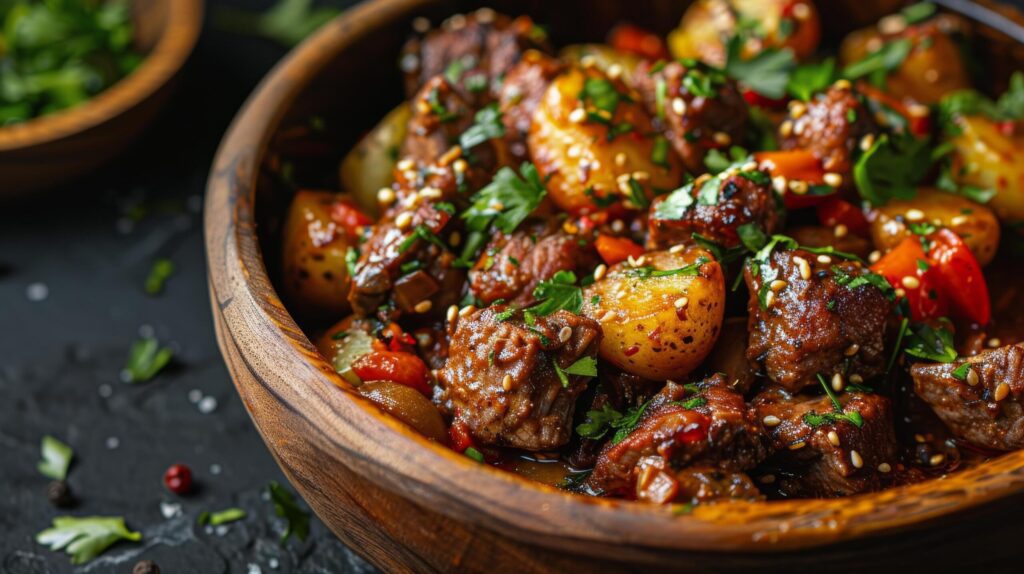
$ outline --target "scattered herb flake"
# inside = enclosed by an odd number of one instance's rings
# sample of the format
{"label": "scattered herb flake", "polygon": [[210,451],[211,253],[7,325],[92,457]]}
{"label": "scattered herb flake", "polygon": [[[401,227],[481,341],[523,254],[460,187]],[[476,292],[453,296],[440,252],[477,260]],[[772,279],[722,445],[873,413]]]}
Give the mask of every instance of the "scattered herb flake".
{"label": "scattered herb flake", "polygon": [[163,290],[167,279],[174,273],[175,267],[172,261],[166,258],[160,258],[154,261],[148,276],[145,282],[145,292],[150,295],[159,295]]}
{"label": "scattered herb flake", "polygon": [[128,360],[122,372],[123,378],[126,382],[137,383],[149,381],[157,375],[170,361],[173,356],[173,350],[168,347],[161,347],[156,338],[148,337],[136,341],[131,348]]}
{"label": "scattered herb flake", "polygon": [[310,513],[302,509],[297,503],[293,494],[287,489],[275,481],[271,481],[268,486],[269,493],[277,516],[286,519],[286,528],[279,540],[281,544],[287,541],[293,534],[298,537],[300,541],[305,541],[308,536],[310,528]]}
{"label": "scattered herb flake", "polygon": [[123,540],[139,542],[142,538],[141,533],[128,530],[122,517],[103,517],[99,516],[81,517],[62,516],[54,518],[52,527],[39,532],[36,536],[36,542],[47,546],[53,551],[64,551],[71,556],[71,564],[81,565],[95,558],[116,542]]}
{"label": "scattered herb flake", "polygon": [[212,512],[205,511],[201,513],[197,521],[199,525],[205,525],[216,526],[233,522],[243,519],[247,516],[246,511],[240,508],[229,508],[221,511]]}
{"label": "scattered herb flake", "polygon": [[41,452],[42,460],[40,460],[37,466],[38,471],[45,476],[54,480],[65,480],[73,457],[73,451],[71,447],[54,437],[46,434],[41,441]]}

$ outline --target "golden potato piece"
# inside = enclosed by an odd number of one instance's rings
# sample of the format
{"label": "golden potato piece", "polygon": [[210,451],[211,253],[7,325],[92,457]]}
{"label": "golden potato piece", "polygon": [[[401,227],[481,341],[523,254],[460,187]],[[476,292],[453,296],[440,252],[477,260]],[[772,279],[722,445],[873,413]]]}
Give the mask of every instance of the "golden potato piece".
{"label": "golden potato piece", "polygon": [[1014,224],[1024,221],[1024,135],[1006,135],[995,122],[983,117],[964,117],[956,120],[961,133],[951,140],[955,147],[952,157],[951,172],[954,180],[959,184],[994,190],[996,194],[987,204],[1004,223]]}
{"label": "golden potato piece", "polygon": [[283,232],[283,291],[290,310],[301,318],[320,321],[333,320],[349,312],[350,308],[347,298],[351,283],[345,259],[347,250],[351,244],[344,228],[332,220],[330,211],[340,196],[330,192],[302,190],[296,193],[288,213]]}
{"label": "golden potato piece", "polygon": [[407,127],[411,114],[411,110],[408,102],[404,102],[393,110],[352,148],[342,161],[339,172],[342,188],[351,193],[357,205],[366,213],[374,216],[378,214],[378,206],[377,193],[381,188],[390,186],[393,181],[393,171],[402,142],[405,138]]}
{"label": "golden potato piece", "polygon": [[686,11],[678,27],[668,35],[668,47],[675,58],[695,58],[715,66],[724,66],[726,59],[726,48],[723,39],[735,35],[740,22],[756,23],[756,34],[743,45],[743,57],[749,58],[766,48],[790,48],[798,59],[806,58],[814,53],[820,40],[821,30],[819,17],[813,2],[808,0],[696,0]]}
{"label": "golden potato piece", "polygon": [[593,66],[585,70],[573,69],[559,76],[549,87],[535,113],[528,140],[531,157],[547,187],[552,200],[561,208],[573,213],[596,211],[599,207],[594,198],[622,198],[627,204],[637,208],[645,207],[657,190],[674,190],[682,180],[682,165],[665,138],[654,134],[650,119],[641,104],[639,94],[625,86],[620,79],[610,79]]}
{"label": "golden potato piece", "polygon": [[623,71],[625,79],[629,81],[641,60],[638,56],[618,50],[606,44],[575,44],[564,47],[559,53],[561,60],[571,65],[583,66],[584,58],[589,58],[597,68],[606,73],[612,65],[619,65]]}
{"label": "golden potato piece", "polygon": [[724,312],[725,286],[721,268],[708,251],[693,247],[676,255],[667,251],[647,253],[636,267],[623,262],[611,268],[605,277],[586,288],[582,313],[601,322],[603,333],[599,351],[602,358],[629,373],[651,380],[681,379],[699,366],[712,350],[721,330]]}
{"label": "golden potato piece", "polygon": [[989,208],[960,196],[929,188],[921,188],[912,200],[892,200],[884,206],[873,209],[869,214],[870,231],[875,247],[884,253],[893,248],[911,233],[907,225],[917,221],[948,228],[961,237],[981,265],[987,265],[995,255],[999,244],[1000,228],[997,219]]}

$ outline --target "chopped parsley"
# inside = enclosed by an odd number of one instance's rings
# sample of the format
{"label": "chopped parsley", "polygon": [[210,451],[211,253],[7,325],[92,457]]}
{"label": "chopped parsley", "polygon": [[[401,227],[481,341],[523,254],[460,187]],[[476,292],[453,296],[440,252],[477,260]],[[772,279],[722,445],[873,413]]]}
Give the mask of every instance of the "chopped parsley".
{"label": "chopped parsley", "polygon": [[949,363],[955,361],[958,355],[954,345],[951,323],[948,319],[943,318],[939,320],[939,326],[935,327],[924,323],[911,325],[905,338],[905,352],[909,355],[922,359],[943,363]]}
{"label": "chopped parsley", "polygon": [[202,525],[217,526],[241,520],[247,516],[246,511],[240,508],[229,508],[224,510],[213,512],[205,511],[201,513],[197,520],[198,524]]}
{"label": "chopped parsley", "polygon": [[467,447],[463,453],[467,457],[479,463],[484,463],[485,459],[483,455],[480,451],[473,447]]}
{"label": "chopped parsley", "polygon": [[110,546],[121,540],[140,542],[142,538],[141,533],[128,530],[122,517],[103,517],[99,516],[81,517],[62,516],[54,518],[52,527],[39,532],[35,539],[37,543],[44,545],[55,551],[63,551],[70,555],[72,564],[81,565],[97,557]]}
{"label": "chopped parsley", "polygon": [[585,471],[572,472],[566,475],[565,477],[557,486],[562,489],[566,490],[575,491],[581,489],[593,470],[583,470]]}
{"label": "chopped parsley", "polygon": [[727,59],[724,71],[729,76],[748,87],[756,93],[769,98],[780,98],[784,96],[796,63],[793,52],[789,49],[766,49],[749,59],[745,60],[741,58],[743,39],[738,35],[731,38],[727,45]]}
{"label": "chopped parsley", "polygon": [[426,225],[420,224],[415,227],[412,233],[407,236],[398,247],[398,253],[404,253],[415,244],[417,240],[422,240],[432,244],[438,247],[442,250],[448,250],[447,245]]}
{"label": "chopped parsley", "polygon": [[900,13],[903,17],[907,25],[913,25],[924,21],[932,17],[936,11],[936,5],[930,2],[920,2],[903,8]]}
{"label": "chopped parsley", "polygon": [[441,123],[448,123],[455,120],[460,116],[456,113],[451,112],[441,103],[438,88],[434,88],[429,93],[426,101],[432,114],[436,116]]}
{"label": "chopped parsley", "polygon": [[908,38],[902,38],[884,44],[876,50],[868,54],[860,60],[850,64],[841,70],[841,76],[850,80],[854,80],[864,77],[868,77],[872,84],[882,87],[888,74],[901,66],[913,47],[913,41]]}
{"label": "chopped parsley", "polygon": [[45,476],[54,480],[65,480],[73,457],[73,451],[71,447],[54,437],[46,434],[41,441],[41,454],[42,458],[37,465],[38,471]]}
{"label": "chopped parsley", "polygon": [[149,381],[157,375],[170,361],[173,356],[173,350],[168,347],[161,347],[156,338],[148,337],[136,341],[131,348],[128,360],[121,374],[122,380],[129,383],[137,383]]}
{"label": "chopped parsley", "polygon": [[860,196],[875,206],[883,205],[893,199],[912,199],[916,194],[916,187],[928,172],[932,164],[931,152],[927,140],[914,138],[908,135],[882,135],[875,140],[872,146],[857,159],[853,171],[854,179]]}
{"label": "chopped parsley", "polygon": [[574,272],[570,271],[560,270],[553,275],[551,279],[540,281],[534,289],[534,297],[540,302],[527,310],[534,316],[546,316],[563,309],[578,315],[583,305],[582,289],[576,285],[577,278]]}
{"label": "chopped parsley", "polygon": [[505,233],[512,233],[521,222],[526,219],[540,203],[547,193],[546,189],[538,174],[536,167],[532,163],[524,162],[520,169],[521,178],[512,168],[504,167],[498,171],[491,183],[486,186],[473,196],[473,203],[461,216],[467,223],[469,230],[483,233],[492,225]]}
{"label": "chopped parsley", "polygon": [[160,258],[154,261],[149,274],[145,282],[145,292],[150,295],[159,295],[163,290],[166,282],[174,272],[175,268],[173,262],[166,258]]}
{"label": "chopped parsley", "polygon": [[302,509],[295,500],[294,495],[287,489],[275,481],[270,481],[268,488],[277,516],[286,519],[286,527],[279,540],[282,544],[294,534],[301,541],[305,541],[308,536],[310,528],[310,513]]}
{"label": "chopped parsley", "polygon": [[688,399],[667,403],[673,405],[680,406],[685,409],[690,410],[706,405],[708,400],[701,396],[696,396]]}
{"label": "chopped parsley", "polygon": [[345,259],[346,269],[350,278],[355,276],[356,272],[356,263],[360,254],[357,249],[353,247],[348,247],[345,254]]}
{"label": "chopped parsley", "polygon": [[668,140],[665,136],[659,135],[655,137],[651,154],[651,161],[655,164],[664,167],[669,167],[669,163],[668,159],[669,155],[669,144]]}
{"label": "chopped parsley", "polygon": [[572,375],[587,377],[597,377],[597,363],[594,357],[585,356],[580,358],[565,369],[562,369],[554,359],[552,362],[553,367],[563,387],[567,388],[570,382],[567,376]]}
{"label": "chopped parsley", "polygon": [[836,283],[850,290],[853,290],[863,286],[873,286],[882,292],[891,301],[896,300],[895,291],[891,284],[883,277],[866,269],[859,275],[852,275],[842,268],[837,266],[833,265],[831,269]]}
{"label": "chopped parsley", "polygon": [[468,151],[474,147],[489,140],[504,137],[505,133],[505,127],[502,121],[502,115],[496,103],[492,103],[477,111],[474,117],[474,124],[461,134],[459,141],[460,145],[464,152]]}
{"label": "chopped parsley", "polygon": [[836,78],[836,68],[834,58],[829,58],[819,63],[802,64],[796,67],[790,77],[786,87],[787,93],[800,100],[807,101],[811,99],[814,94],[830,86]]}
{"label": "chopped parsley", "polygon": [[833,424],[839,421],[844,421],[854,425],[859,428],[863,426],[864,422],[862,415],[856,410],[845,410],[823,375],[819,373],[817,377],[829,398],[833,406],[833,412],[819,414],[811,410],[803,415],[803,421],[810,426],[815,428],[826,424]]}
{"label": "chopped parsley", "polygon": [[626,270],[625,274],[630,277],[635,277],[643,279],[673,276],[679,275],[686,276],[698,276],[702,266],[710,261],[707,257],[700,257],[695,262],[680,268],[675,269],[661,270],[651,266],[638,267]]}
{"label": "chopped parsley", "polygon": [[966,381],[972,366],[971,364],[966,362],[956,367],[952,372],[952,376],[956,379],[963,381]]}
{"label": "chopped parsley", "polygon": [[618,444],[635,430],[650,402],[650,400],[638,407],[628,409],[625,414],[619,412],[609,405],[605,404],[601,410],[591,410],[587,412],[585,422],[577,426],[576,431],[582,437],[594,440],[598,440],[606,436],[607,432],[614,431],[611,444]]}

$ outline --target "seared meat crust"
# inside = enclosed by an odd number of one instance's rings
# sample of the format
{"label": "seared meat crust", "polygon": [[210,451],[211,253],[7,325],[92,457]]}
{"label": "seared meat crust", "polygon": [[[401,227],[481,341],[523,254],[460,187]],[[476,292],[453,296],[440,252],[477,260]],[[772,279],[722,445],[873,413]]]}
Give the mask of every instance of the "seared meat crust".
{"label": "seared meat crust", "polygon": [[863,137],[878,131],[868,110],[851,89],[833,86],[823,93],[817,95],[804,105],[791,106],[789,118],[780,126],[780,146],[783,150],[804,149],[811,151],[821,161],[825,172],[838,173],[845,176],[851,173],[854,162],[854,155]]}

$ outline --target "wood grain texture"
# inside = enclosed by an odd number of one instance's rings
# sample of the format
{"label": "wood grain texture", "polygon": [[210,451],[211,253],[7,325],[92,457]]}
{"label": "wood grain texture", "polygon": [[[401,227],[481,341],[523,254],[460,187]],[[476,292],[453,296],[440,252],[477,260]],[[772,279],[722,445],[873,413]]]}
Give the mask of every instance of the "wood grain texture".
{"label": "wood grain texture", "polygon": [[80,106],[51,115],[0,128],[0,197],[31,192],[71,180],[114,158],[139,136],[170,98],[178,76],[194,47],[202,26],[203,0],[132,0],[133,19],[136,23],[135,45],[146,53],[145,59],[134,72]]}
{"label": "wood grain texture", "polygon": [[[662,507],[572,495],[477,463],[428,441],[376,409],[335,373],[284,308],[267,273],[257,229],[270,233],[266,211],[278,202],[269,189],[256,189],[261,162],[283,118],[329,106],[361,110],[375,97],[378,110],[398,100],[400,94],[382,96],[364,82],[355,89],[344,86],[344,77],[379,78],[381,61],[368,53],[390,54],[393,63],[409,20],[423,13],[437,15],[478,6],[474,3],[437,0],[379,0],[359,6],[324,28],[278,65],[241,110],[219,151],[209,183],[205,219],[211,298],[219,342],[238,391],[265,441],[297,489],[337,535],[370,560],[389,571],[478,571],[483,572],[636,571],[736,572],[787,567],[841,572],[888,567],[894,555],[912,555],[915,566],[946,570],[954,566],[995,564],[1016,554],[1015,542],[1024,532],[1024,452],[1011,453],[983,465],[938,480],[845,499],[740,503],[698,507],[692,514],[677,516]],[[544,23],[578,19],[574,34],[600,34],[606,25],[626,16],[638,24],[664,28],[677,21],[682,5],[651,0],[589,4],[585,2],[508,2],[487,3],[505,12],[528,12]],[[839,31],[867,22],[890,9],[893,2],[851,2],[830,3],[825,15]],[[360,112],[348,120],[351,139],[373,123],[373,114]],[[845,20],[839,14],[843,4],[856,4],[857,12]]]}

